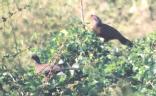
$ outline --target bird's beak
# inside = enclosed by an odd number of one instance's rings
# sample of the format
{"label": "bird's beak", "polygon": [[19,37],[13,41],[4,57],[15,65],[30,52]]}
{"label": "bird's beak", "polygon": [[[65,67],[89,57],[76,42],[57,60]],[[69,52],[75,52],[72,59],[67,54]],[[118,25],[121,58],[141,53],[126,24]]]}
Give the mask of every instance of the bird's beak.
{"label": "bird's beak", "polygon": [[96,20],[97,17],[95,17],[97,16],[92,14],[90,17],[92,20]]}

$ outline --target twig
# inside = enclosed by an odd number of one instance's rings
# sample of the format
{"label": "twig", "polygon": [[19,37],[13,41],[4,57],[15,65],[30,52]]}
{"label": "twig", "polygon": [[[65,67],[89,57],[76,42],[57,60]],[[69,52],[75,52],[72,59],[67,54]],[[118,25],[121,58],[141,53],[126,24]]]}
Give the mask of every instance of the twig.
{"label": "twig", "polygon": [[2,62],[5,58],[14,57],[15,57],[24,52],[28,49],[31,49],[29,48],[25,48],[27,49],[20,50],[20,51],[13,54],[9,54],[5,55],[2,57]]}
{"label": "twig", "polygon": [[80,68],[62,68],[61,71],[68,70],[80,70]]}
{"label": "twig", "polygon": [[84,14],[84,9],[83,4],[83,0],[80,1],[81,11],[81,20],[84,30],[86,30],[85,27]]}
{"label": "twig", "polygon": [[64,44],[66,41],[65,39],[64,42],[60,45],[62,46],[58,48],[58,52],[55,53],[53,57],[50,61],[51,65],[55,65],[58,61],[60,58],[62,54],[62,51],[65,46]]}
{"label": "twig", "polygon": [[62,51],[65,46],[64,43],[68,40],[64,40],[64,41],[56,54],[55,56],[55,53],[53,57],[55,58],[52,58],[50,62],[51,64],[50,63],[51,68],[49,74],[48,72],[48,77],[51,78],[53,76],[51,75],[53,72],[52,73],[53,69],[53,65],[54,67],[56,63],[57,64],[62,54]]}
{"label": "twig", "polygon": [[[22,11],[28,7],[29,7],[29,5],[25,5],[23,8],[19,8],[19,7],[16,1],[14,1],[18,10],[14,12],[12,12],[9,10],[7,18],[6,16],[3,16],[0,18],[3,23],[4,21],[4,23],[10,18],[14,15],[21,11]],[[3,3],[2,5],[2,10],[3,8]],[[8,3],[8,2],[7,1],[7,3]],[[9,9],[9,8],[8,7],[8,9]]]}
{"label": "twig", "polygon": [[[14,40],[16,51],[18,54],[18,48],[17,39],[16,35],[14,31],[12,31]],[[19,56],[18,57],[18,60],[19,66],[21,62]]]}

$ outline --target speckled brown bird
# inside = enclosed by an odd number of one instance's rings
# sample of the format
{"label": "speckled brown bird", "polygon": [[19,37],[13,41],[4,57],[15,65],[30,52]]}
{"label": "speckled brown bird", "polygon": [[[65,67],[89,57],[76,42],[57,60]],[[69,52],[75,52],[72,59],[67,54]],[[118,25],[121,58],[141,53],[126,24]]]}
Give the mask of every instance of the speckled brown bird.
{"label": "speckled brown bird", "polygon": [[122,44],[132,47],[132,45],[133,45],[131,41],[124,37],[119,31],[112,27],[106,24],[103,24],[101,20],[98,16],[94,15],[91,15],[92,23],[92,28],[94,32],[95,32],[97,36],[104,38],[104,42],[105,42],[115,39],[119,40]]}
{"label": "speckled brown bird", "polygon": [[[48,76],[50,74],[57,73],[57,72],[61,71],[61,70],[60,66],[56,65],[44,64],[41,63],[39,57],[36,55],[32,55],[32,58],[35,62],[35,73],[40,74],[45,74],[43,75]],[[50,73],[50,72],[51,72],[52,73]]]}

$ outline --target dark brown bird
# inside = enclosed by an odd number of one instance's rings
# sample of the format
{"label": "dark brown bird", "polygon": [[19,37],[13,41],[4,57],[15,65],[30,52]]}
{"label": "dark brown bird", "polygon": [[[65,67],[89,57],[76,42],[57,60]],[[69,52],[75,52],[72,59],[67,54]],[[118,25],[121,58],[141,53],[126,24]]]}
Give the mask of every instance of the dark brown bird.
{"label": "dark brown bird", "polygon": [[119,31],[112,27],[106,24],[103,24],[101,20],[98,16],[94,15],[91,15],[92,22],[93,26],[92,28],[94,32],[95,32],[97,36],[104,38],[104,40],[105,42],[115,39],[119,40],[122,44],[126,45],[131,46],[133,45],[131,41],[125,38]]}

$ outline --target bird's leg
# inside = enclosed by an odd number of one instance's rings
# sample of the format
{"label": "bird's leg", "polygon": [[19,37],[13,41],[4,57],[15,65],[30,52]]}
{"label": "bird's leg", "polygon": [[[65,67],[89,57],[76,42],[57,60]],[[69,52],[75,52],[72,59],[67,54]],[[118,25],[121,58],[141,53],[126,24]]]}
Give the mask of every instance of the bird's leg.
{"label": "bird's leg", "polygon": [[53,76],[53,74],[52,69],[50,69],[48,74],[47,77],[46,75],[48,82],[50,78],[51,79]]}
{"label": "bird's leg", "polygon": [[44,77],[43,81],[44,85],[48,84],[49,78],[50,77],[45,76]]}

